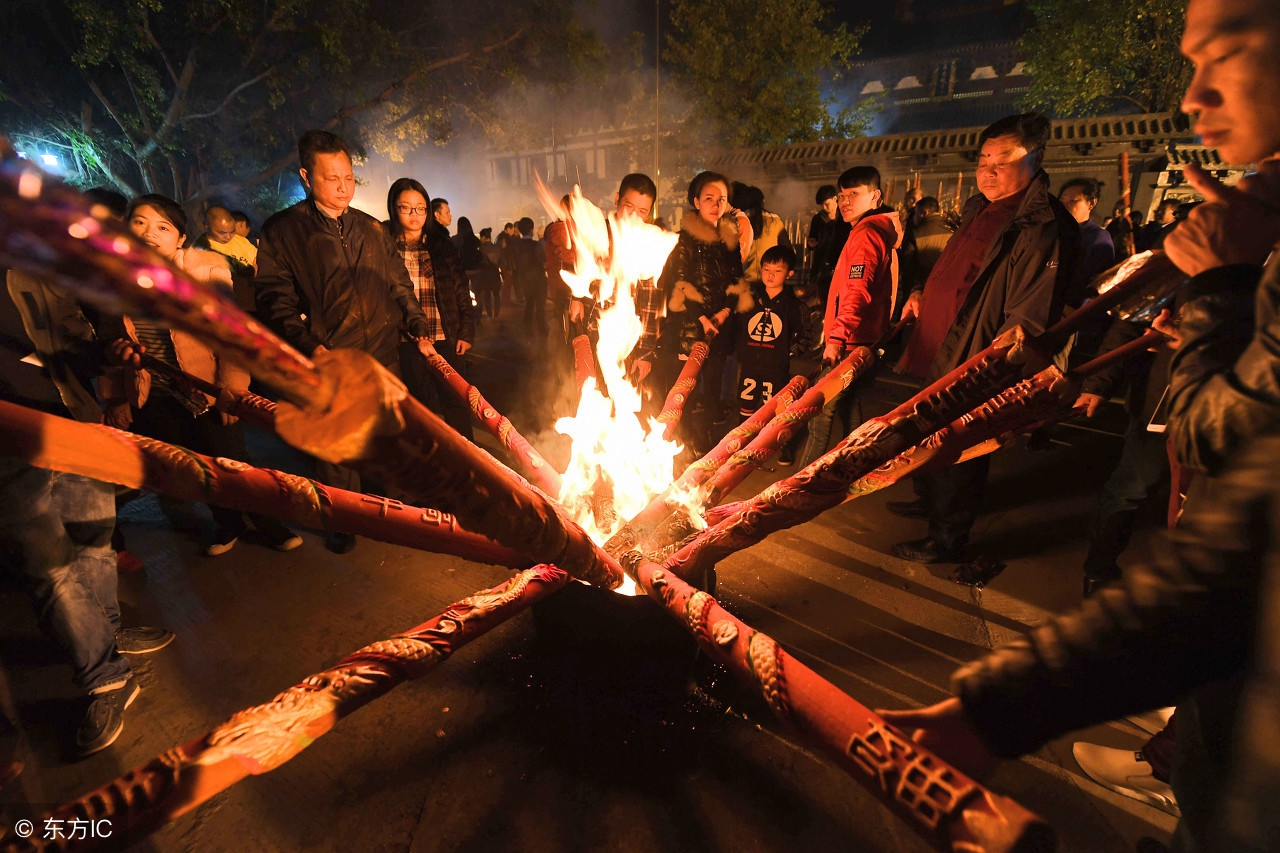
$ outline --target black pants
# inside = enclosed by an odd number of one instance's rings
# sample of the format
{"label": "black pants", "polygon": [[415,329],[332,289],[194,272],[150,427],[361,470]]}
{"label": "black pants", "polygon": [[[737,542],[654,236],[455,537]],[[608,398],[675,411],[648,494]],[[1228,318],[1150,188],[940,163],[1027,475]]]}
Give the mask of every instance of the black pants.
{"label": "black pants", "polygon": [[[474,441],[471,410],[430,367],[414,342],[401,342],[399,346],[401,377],[410,393],[424,405],[445,420],[447,424],[469,441]],[[464,378],[468,377],[467,355],[457,355],[455,341],[445,340],[436,343],[437,352]]]}
{"label": "black pants", "polygon": [[928,511],[929,536],[943,548],[952,549],[964,547],[981,505],[989,472],[989,456],[983,456],[966,462],[958,463],[933,472],[917,475],[913,479],[914,489]]}
{"label": "black pants", "polygon": [[1116,561],[1129,544],[1135,519],[1140,508],[1157,495],[1162,495],[1170,479],[1170,473],[1165,434],[1147,431],[1144,421],[1131,418],[1118,464],[1104,487],[1091,527],[1089,549],[1084,566],[1085,576],[1100,580],[1118,579],[1121,575]]}
{"label": "black pants", "polygon": [[[204,455],[227,458],[245,462],[250,462],[241,424],[223,426],[218,411],[210,410],[196,418],[173,397],[158,389],[154,389],[144,406],[134,410],[131,432],[180,446]],[[258,530],[279,532],[285,528],[278,519],[255,513],[243,513],[239,511],[210,505],[209,509],[222,534],[237,536],[248,530],[246,514]],[[172,503],[162,496],[162,505]]]}

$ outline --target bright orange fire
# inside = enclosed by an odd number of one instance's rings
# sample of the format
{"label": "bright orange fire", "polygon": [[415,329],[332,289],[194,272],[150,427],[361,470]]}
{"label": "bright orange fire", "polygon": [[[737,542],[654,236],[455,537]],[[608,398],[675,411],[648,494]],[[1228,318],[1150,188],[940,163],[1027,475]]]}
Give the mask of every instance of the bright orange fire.
{"label": "bright orange fire", "polygon": [[[599,315],[599,340],[596,354],[609,396],[605,396],[592,378],[583,387],[576,415],[557,420],[556,430],[572,438],[572,454],[558,499],[572,517],[598,543],[603,543],[673,480],[673,459],[681,448],[677,443],[662,440],[662,427],[651,420],[647,432],[640,419],[641,396],[627,372],[626,360],[644,331],[635,309],[633,286],[639,281],[659,276],[678,236],[631,216],[606,215],[575,188],[570,200],[569,229],[575,253],[575,271],[561,274],[576,297],[591,296],[595,284],[597,304],[604,306]],[[559,203],[539,181],[538,190],[549,213],[560,217]],[[612,497],[612,512],[602,511],[602,498]]]}

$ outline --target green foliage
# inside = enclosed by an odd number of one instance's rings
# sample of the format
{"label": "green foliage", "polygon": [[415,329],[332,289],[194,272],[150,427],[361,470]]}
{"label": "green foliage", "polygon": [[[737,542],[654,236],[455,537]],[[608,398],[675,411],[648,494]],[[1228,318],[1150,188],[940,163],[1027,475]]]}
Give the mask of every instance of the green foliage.
{"label": "green foliage", "polygon": [[865,31],[851,32],[843,25],[831,27],[829,5],[819,0],[673,0],[664,60],[673,70],[690,105],[687,129],[698,130],[729,147],[763,146],[850,136],[865,132],[868,117],[864,104],[836,110],[836,102],[822,93],[825,78],[836,78],[849,67]]}
{"label": "green foliage", "polygon": [[1048,109],[1061,117],[1091,116],[1116,111],[1165,112],[1175,110],[1190,78],[1191,67],[1178,51],[1185,13],[1186,0],[1111,0],[1103,5],[1093,0],[1028,0],[1034,22],[1019,43],[1030,69],[1030,88],[1023,104],[1029,108]]}
{"label": "green foliage", "polygon": [[258,200],[286,196],[297,184],[280,176],[295,167],[296,138],[307,128],[324,128],[343,134],[357,146],[400,156],[418,146],[447,142],[459,121],[498,132],[494,95],[532,80],[556,85],[601,60],[598,42],[576,22],[572,0],[535,0],[517,5],[497,0],[399,2],[373,0],[10,0],[6,15],[15,49],[0,53],[0,121],[9,134],[44,149],[57,149],[79,184],[111,183],[127,194],[158,191],[193,205],[214,197]]}

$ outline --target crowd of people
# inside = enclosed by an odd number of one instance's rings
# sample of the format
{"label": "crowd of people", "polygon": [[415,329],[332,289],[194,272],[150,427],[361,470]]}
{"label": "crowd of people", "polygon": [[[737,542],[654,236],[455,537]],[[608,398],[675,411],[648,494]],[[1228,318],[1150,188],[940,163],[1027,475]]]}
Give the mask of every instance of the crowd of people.
{"label": "crowd of people", "polygon": [[[695,454],[782,389],[805,355],[829,371],[855,347],[890,350],[880,367],[930,384],[1016,325],[1035,335],[1090,298],[1093,277],[1134,252],[1160,248],[1191,280],[1153,324],[1169,344],[1089,378],[1075,407],[1086,418],[1126,386],[1129,422],[1119,463],[1098,501],[1084,567],[1084,605],[955,674],[955,698],[927,710],[885,714],[960,767],[980,775],[996,757],[1016,757],[1076,727],[1178,703],[1169,725],[1143,752],[1122,760],[1096,749],[1076,753],[1094,778],[1183,815],[1174,844],[1178,850],[1260,850],[1280,847],[1277,660],[1280,425],[1280,279],[1270,253],[1280,236],[1280,123],[1272,106],[1280,84],[1272,57],[1280,43],[1280,10],[1264,0],[1190,0],[1183,49],[1197,67],[1182,108],[1198,115],[1197,131],[1231,163],[1258,163],[1256,173],[1229,189],[1193,166],[1185,172],[1203,204],[1161,203],[1145,226],[1122,203],[1102,225],[1093,221],[1103,188],[1091,177],[1050,176],[1041,168],[1051,124],[1036,112],[1007,116],[981,132],[977,154],[977,193],[952,212],[914,188],[899,207],[886,204],[879,170],[855,163],[817,194],[802,261],[759,190],[706,170],[692,178],[677,241],[660,276],[635,283],[633,296],[642,332],[628,361],[653,415],[696,344],[710,347],[681,435]],[[563,275],[575,268],[569,197],[538,240],[531,217],[478,231],[440,198],[409,176],[389,186],[385,222],[351,206],[356,184],[348,144],[330,132],[310,131],[297,144],[305,199],[267,219],[253,243],[245,216],[218,205],[203,211],[205,230],[196,236],[181,205],[163,196],[95,194],[134,235],[195,279],[224,288],[293,346],[322,363],[329,349],[366,351],[463,436],[472,438],[470,412],[424,363],[425,341],[465,376],[479,321],[517,307],[527,339],[598,333],[599,294],[573,293]],[[250,379],[199,341],[142,316],[112,317],[88,310],[52,284],[9,269],[0,303],[0,397],[44,411],[125,429],[214,455],[249,461],[237,421],[155,361],[228,389],[245,389]],[[91,698],[76,744],[86,756],[112,744],[138,688],[125,656],[156,651],[174,638],[167,629],[121,626],[115,591],[116,563],[128,554],[116,528],[113,488],[87,478],[48,472],[0,455],[0,542],[13,549],[43,625],[70,654],[78,683]],[[962,561],[989,474],[987,456],[914,477],[915,500],[888,503],[892,513],[927,522],[927,536],[894,545],[897,558],[922,563]],[[1170,561],[1119,568],[1137,513],[1173,476],[1181,504]],[[859,425],[872,372],[840,392],[782,456],[808,464],[826,453],[837,419],[846,433]],[[216,529],[204,552],[220,556],[243,539],[285,552],[303,539],[275,519],[211,507]],[[1110,351],[1146,331],[1139,323],[1117,320],[1079,333],[1063,363]],[[658,191],[649,176],[624,177],[606,221],[650,220]],[[342,490],[368,490],[356,472],[317,459],[316,478]],[[341,555],[357,547],[351,534],[329,533],[324,546]],[[903,326],[911,327],[897,353],[889,345]]]}

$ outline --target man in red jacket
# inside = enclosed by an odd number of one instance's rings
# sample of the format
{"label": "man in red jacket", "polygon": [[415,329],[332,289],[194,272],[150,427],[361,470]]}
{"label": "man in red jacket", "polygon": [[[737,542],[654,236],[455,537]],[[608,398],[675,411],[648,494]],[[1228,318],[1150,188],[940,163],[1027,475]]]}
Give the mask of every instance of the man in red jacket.
{"label": "man in red jacket", "polygon": [[[838,259],[832,276],[823,325],[823,364],[829,368],[841,361],[848,350],[856,346],[874,347],[887,333],[898,282],[897,248],[901,245],[903,230],[896,210],[883,204],[879,171],[873,166],[858,166],[847,170],[839,177],[837,198],[839,214],[852,228]],[[826,404],[822,412],[811,421],[801,464],[808,465],[826,452],[834,416],[839,412],[845,429],[851,430],[862,422],[861,413],[857,403],[857,391],[861,383],[854,382]]]}

